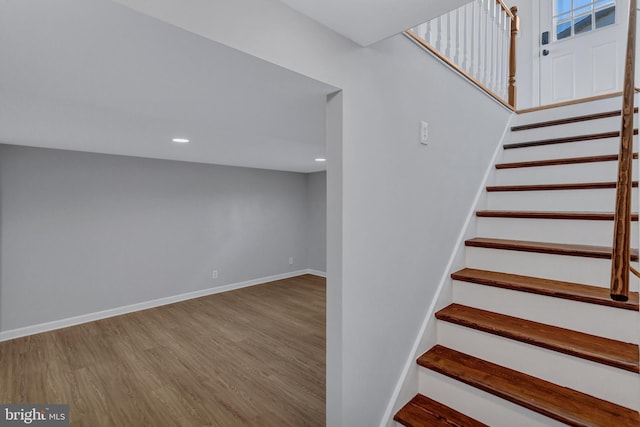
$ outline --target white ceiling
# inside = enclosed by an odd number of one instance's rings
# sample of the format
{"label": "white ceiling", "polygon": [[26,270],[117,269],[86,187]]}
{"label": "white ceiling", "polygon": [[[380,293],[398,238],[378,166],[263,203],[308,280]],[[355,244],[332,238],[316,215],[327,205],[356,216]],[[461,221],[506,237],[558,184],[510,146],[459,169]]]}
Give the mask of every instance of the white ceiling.
{"label": "white ceiling", "polygon": [[361,45],[366,46],[399,33],[459,7],[472,0],[280,0],[294,9],[306,15]]}
{"label": "white ceiling", "polygon": [[[302,172],[323,171],[324,165],[314,162],[314,158],[324,156],[325,147],[324,126],[325,95],[336,89],[141,14],[107,0],[0,0],[0,143],[35,146]],[[191,144],[178,145],[170,141],[174,137],[190,137]]]}

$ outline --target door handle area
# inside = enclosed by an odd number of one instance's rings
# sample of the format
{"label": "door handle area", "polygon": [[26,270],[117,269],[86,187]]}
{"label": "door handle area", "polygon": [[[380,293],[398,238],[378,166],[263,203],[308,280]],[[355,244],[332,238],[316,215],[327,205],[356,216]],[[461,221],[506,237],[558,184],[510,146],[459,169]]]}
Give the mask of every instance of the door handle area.
{"label": "door handle area", "polygon": [[544,56],[548,56],[550,52],[548,51],[550,50],[545,49],[542,51],[542,55]]}
{"label": "door handle area", "polygon": [[541,34],[541,43],[542,45],[546,45],[549,44],[549,31],[546,31]]}

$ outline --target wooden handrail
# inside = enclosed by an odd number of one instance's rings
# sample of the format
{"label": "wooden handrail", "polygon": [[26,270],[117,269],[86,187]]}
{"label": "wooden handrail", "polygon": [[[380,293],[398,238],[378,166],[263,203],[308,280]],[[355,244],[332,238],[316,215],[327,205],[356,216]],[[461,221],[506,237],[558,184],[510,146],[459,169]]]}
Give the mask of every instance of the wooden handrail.
{"label": "wooden handrail", "polygon": [[630,260],[631,194],[632,189],[633,127],[635,85],[634,79],[635,73],[636,7],[636,0],[630,0],[629,22],[627,38],[627,47],[625,59],[625,70],[623,92],[621,133],[619,156],[615,214],[614,219],[614,236],[612,254],[612,263],[610,292],[612,300],[623,301],[628,301],[629,285],[629,278],[631,269]]}
{"label": "wooden handrail", "polygon": [[510,9],[511,23],[509,58],[509,65],[508,88],[508,104],[515,109],[517,100],[516,75],[516,41],[520,25],[520,19],[517,15],[518,9],[515,5]]}
{"label": "wooden handrail", "polygon": [[[443,15],[447,21],[447,29],[451,24],[450,13],[455,13],[453,20],[456,46],[451,47],[451,36],[449,29],[444,43],[446,48],[442,47],[441,16],[404,32],[407,37],[434,55],[506,107],[516,112],[516,81],[516,41],[520,27],[520,19],[517,15],[518,7],[508,8],[503,0],[495,0],[494,4],[489,0],[482,0],[482,3],[473,3],[470,11],[465,6]],[[471,52],[468,51],[468,38],[465,27],[464,36],[460,37],[457,27],[461,15],[466,23],[470,12],[472,21]],[[437,25],[436,43],[432,46],[432,25]],[[479,35],[482,39],[476,43],[473,38]],[[480,15],[476,14],[477,8],[481,6]]]}
{"label": "wooden handrail", "polygon": [[516,16],[515,15],[504,2],[503,0],[496,0],[496,3],[500,5],[502,9],[512,20],[515,19]]}

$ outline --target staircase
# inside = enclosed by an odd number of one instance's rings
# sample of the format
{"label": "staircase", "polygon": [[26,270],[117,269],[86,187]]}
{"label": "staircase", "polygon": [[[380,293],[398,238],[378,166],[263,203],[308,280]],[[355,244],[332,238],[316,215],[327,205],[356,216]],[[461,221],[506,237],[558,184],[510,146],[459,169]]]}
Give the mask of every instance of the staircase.
{"label": "staircase", "polygon": [[[503,158],[495,167],[494,182],[486,188],[486,200],[477,214],[477,237],[465,241],[466,268],[451,273],[453,302],[437,312],[437,344],[419,357],[419,393],[395,414],[394,421],[405,426],[613,426],[640,426],[640,373],[639,360],[640,322],[637,279],[632,278],[630,299],[624,303],[610,299],[609,288],[620,120],[620,97],[597,101],[518,115],[504,145]],[[638,214],[633,215],[632,247],[638,247]],[[638,250],[632,250],[633,265],[637,268]],[[637,190],[634,190],[634,213],[638,208]],[[639,169],[634,161],[634,181]]]}

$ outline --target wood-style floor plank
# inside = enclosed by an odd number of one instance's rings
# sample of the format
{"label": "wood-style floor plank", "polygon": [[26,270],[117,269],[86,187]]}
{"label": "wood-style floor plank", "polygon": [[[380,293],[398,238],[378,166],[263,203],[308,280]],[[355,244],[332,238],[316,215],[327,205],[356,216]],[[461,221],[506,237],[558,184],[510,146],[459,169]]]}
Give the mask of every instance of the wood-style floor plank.
{"label": "wood-style floor plank", "polygon": [[257,286],[209,296],[0,343],[0,403],[70,403],[71,426],[231,426],[325,426],[325,281],[317,276],[305,275]]}

